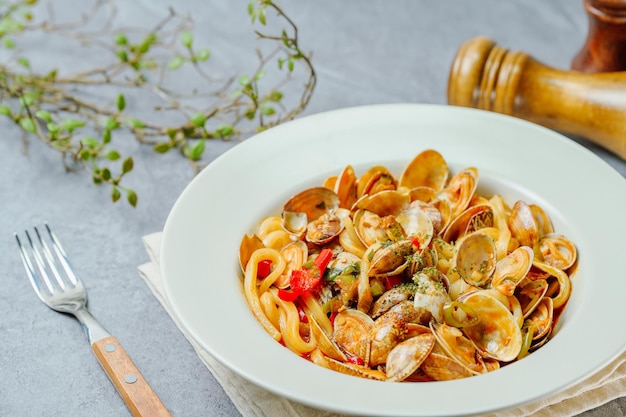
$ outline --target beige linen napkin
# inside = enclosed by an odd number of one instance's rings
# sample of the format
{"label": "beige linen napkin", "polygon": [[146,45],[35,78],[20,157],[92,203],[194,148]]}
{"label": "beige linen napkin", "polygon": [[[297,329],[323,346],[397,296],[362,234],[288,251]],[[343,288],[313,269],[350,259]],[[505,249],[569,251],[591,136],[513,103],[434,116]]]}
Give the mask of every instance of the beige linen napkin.
{"label": "beige linen napkin", "polygon": [[[584,381],[550,397],[521,407],[493,413],[482,417],[509,417],[532,416],[539,417],[556,416],[569,417],[599,406],[619,397],[626,396],[626,352],[623,352],[620,356],[600,371]],[[338,414],[312,408],[289,400],[269,392],[247,381],[229,370],[203,350],[185,331],[177,320],[172,316],[177,325],[192,345],[200,358],[221,385],[243,417],[257,416],[272,417],[339,417]],[[143,241],[151,261],[138,267],[139,273],[171,317],[171,313],[164,295],[159,266],[159,255],[162,232],[157,232],[144,237]]]}

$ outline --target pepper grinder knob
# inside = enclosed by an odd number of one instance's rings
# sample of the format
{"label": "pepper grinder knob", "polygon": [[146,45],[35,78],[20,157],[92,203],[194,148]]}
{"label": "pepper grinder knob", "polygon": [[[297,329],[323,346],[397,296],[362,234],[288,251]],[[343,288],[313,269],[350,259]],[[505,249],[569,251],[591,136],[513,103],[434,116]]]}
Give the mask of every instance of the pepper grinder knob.
{"label": "pepper grinder knob", "polygon": [[510,51],[486,37],[477,37],[462,44],[453,61],[449,75],[447,96],[448,104],[483,109],[521,118],[561,132],[573,134],[590,140],[626,160],[626,72],[588,73],[553,68],[538,61],[526,53],[518,51]]}
{"label": "pepper grinder knob", "polygon": [[626,70],[626,0],[583,0],[583,5],[588,16],[588,31],[587,38],[582,48],[575,57],[570,65],[572,69],[584,72],[603,72],[622,71]]}

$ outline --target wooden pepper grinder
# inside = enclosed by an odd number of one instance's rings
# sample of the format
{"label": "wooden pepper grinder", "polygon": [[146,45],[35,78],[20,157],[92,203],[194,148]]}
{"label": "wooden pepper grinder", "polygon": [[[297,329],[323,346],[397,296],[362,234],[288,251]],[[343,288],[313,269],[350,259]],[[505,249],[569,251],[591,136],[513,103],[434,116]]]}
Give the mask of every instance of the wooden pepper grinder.
{"label": "wooden pepper grinder", "polygon": [[572,61],[571,68],[583,72],[609,72],[626,70],[626,0],[583,0],[583,4],[588,17],[589,24],[587,38],[582,48]]}
{"label": "wooden pepper grinder", "polygon": [[527,54],[519,51],[513,52],[498,46],[490,38],[478,37],[465,42],[459,49],[450,70],[447,96],[449,104],[488,110],[517,117],[563,132],[583,137],[605,148],[626,160],[626,71],[590,74],[577,71],[555,69],[539,62]]}

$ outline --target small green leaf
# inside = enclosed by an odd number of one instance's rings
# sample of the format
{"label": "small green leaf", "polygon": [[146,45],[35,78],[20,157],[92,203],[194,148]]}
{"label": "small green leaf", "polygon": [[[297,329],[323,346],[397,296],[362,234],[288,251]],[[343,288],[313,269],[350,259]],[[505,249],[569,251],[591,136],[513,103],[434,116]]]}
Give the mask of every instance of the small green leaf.
{"label": "small green leaf", "polygon": [[261,113],[266,116],[270,116],[275,114],[275,110],[273,107],[266,105],[264,105],[260,107],[260,109]]}
{"label": "small green leaf", "polygon": [[283,98],[283,94],[279,91],[275,90],[272,90],[267,97],[269,101],[278,102]]}
{"label": "small green leaf", "polygon": [[119,152],[115,150],[110,150],[105,154],[105,158],[112,161],[118,160],[121,156]]}
{"label": "small green leaf", "polygon": [[122,172],[125,173],[130,172],[133,168],[134,163],[132,157],[127,157],[123,162],[122,168]]}
{"label": "small green leaf", "polygon": [[53,136],[60,131],[60,127],[57,124],[50,122],[51,123],[47,123],[47,129],[51,136]]}
{"label": "small green leaf", "polygon": [[128,62],[128,56],[126,51],[122,50],[118,50],[116,53],[117,57],[123,62]]}
{"label": "small green leaf", "polygon": [[86,161],[90,159],[92,154],[90,150],[86,149],[82,149],[79,154],[79,156],[82,160]]}
{"label": "small green leaf", "polygon": [[99,146],[100,144],[96,139],[92,137],[86,136],[81,139],[81,143],[86,146],[92,149],[93,149]]}
{"label": "small green leaf", "polygon": [[132,190],[126,190],[128,204],[129,203],[131,206],[136,207],[138,198],[137,199],[137,194]]}
{"label": "small green leaf", "polygon": [[68,118],[62,121],[61,122],[61,126],[66,129],[69,133],[73,132],[76,128],[85,126],[84,122],[80,120],[72,118]]}
{"label": "small green leaf", "polygon": [[57,77],[57,73],[58,73],[57,69],[52,69],[45,77],[45,79],[48,81],[55,81]]}
{"label": "small green leaf", "polygon": [[115,44],[118,45],[126,45],[128,44],[128,40],[125,34],[121,33],[119,33],[115,35],[114,40]]}
{"label": "small green leaf", "polygon": [[117,98],[117,102],[116,104],[119,112],[121,112],[125,109],[126,105],[125,99],[124,95],[120,93]]}
{"label": "small green leaf", "polygon": [[226,137],[231,136],[234,132],[234,127],[231,125],[221,125],[217,127],[215,132],[218,137]]}
{"label": "small green leaf", "polygon": [[106,118],[104,124],[105,129],[110,131],[113,130],[117,129],[119,126],[118,122],[115,120],[111,118]]}
{"label": "small green leaf", "polygon": [[195,56],[196,60],[201,61],[206,61],[208,60],[210,56],[210,52],[208,49],[204,48],[205,49],[200,49],[196,54]]}
{"label": "small green leaf", "polygon": [[156,34],[154,33],[149,33],[144,39],[141,44],[137,46],[137,52],[140,54],[145,54],[150,48],[157,40],[158,39]]}
{"label": "small green leaf", "polygon": [[171,148],[171,144],[168,142],[158,142],[160,143],[156,143],[153,147],[153,150],[158,153],[162,153],[161,154],[168,152]]}
{"label": "small green leaf", "polygon": [[33,133],[36,131],[36,126],[34,122],[31,118],[27,117],[26,117],[19,119],[19,122],[22,128],[26,131]]}
{"label": "small green leaf", "polygon": [[191,48],[193,41],[193,36],[191,32],[186,30],[181,33],[180,38],[181,44],[185,46],[187,48]]}
{"label": "small green leaf", "polygon": [[257,81],[264,77],[266,73],[266,71],[264,70],[260,70],[262,71],[257,72],[254,77],[254,80]]}
{"label": "small green leaf", "polygon": [[116,202],[121,198],[121,194],[118,187],[113,187],[111,191],[111,197],[113,202]]}
{"label": "small green leaf", "polygon": [[168,63],[168,69],[171,70],[175,70],[181,67],[184,63],[184,59],[181,57],[173,57]]}
{"label": "small green leaf", "polygon": [[8,106],[4,105],[0,105],[0,115],[11,115],[11,110]]}
{"label": "small green leaf", "polygon": [[49,123],[53,121],[49,112],[44,110],[40,110],[36,112],[35,115],[41,119]]}
{"label": "small green leaf", "polygon": [[30,94],[24,94],[24,95],[20,97],[20,101],[21,105],[25,107],[29,107],[33,105],[35,101],[35,98]]}
{"label": "small green leaf", "polygon": [[15,46],[15,42],[10,38],[4,38],[3,42],[6,48],[9,49],[13,49]]}
{"label": "small green leaf", "polygon": [[205,149],[205,140],[203,139],[197,142],[192,146],[188,148],[187,152],[187,156],[191,159],[195,161],[200,159]]}
{"label": "small green leaf", "polygon": [[238,81],[241,86],[245,87],[249,85],[250,83],[250,79],[249,75],[243,75],[239,77]]}
{"label": "small green leaf", "polygon": [[105,167],[105,168],[102,169],[101,174],[101,178],[105,181],[106,181],[110,180],[111,176],[111,173],[109,169]]}
{"label": "small green leaf", "polygon": [[23,57],[19,57],[17,60],[18,63],[25,68],[30,68],[30,64],[29,60]]}
{"label": "small green leaf", "polygon": [[197,127],[203,127],[206,121],[206,116],[202,113],[195,113],[190,119],[193,125]]}
{"label": "small green leaf", "polygon": [[127,125],[134,128],[143,128],[145,127],[144,123],[140,120],[135,118],[128,118],[126,121]]}
{"label": "small green leaf", "polygon": [[103,132],[102,137],[102,143],[105,144],[109,143],[111,140],[111,131],[107,129],[106,128]]}

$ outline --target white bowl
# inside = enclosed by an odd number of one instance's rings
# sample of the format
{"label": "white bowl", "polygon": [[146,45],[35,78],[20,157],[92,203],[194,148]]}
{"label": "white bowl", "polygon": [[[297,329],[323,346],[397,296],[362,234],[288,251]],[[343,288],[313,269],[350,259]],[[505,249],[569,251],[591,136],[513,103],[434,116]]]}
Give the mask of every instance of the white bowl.
{"label": "white bowl", "polygon": [[[175,315],[196,341],[219,361],[243,377],[279,395],[317,408],[364,416],[461,416],[478,414],[518,406],[560,391],[599,370],[626,348],[626,280],[624,276],[624,238],[626,234],[626,180],[602,160],[578,144],[548,129],[517,119],[490,112],[447,106],[409,104],[367,106],[327,112],[286,123],[241,142],[211,163],[185,189],[171,211],[164,228],[162,251],[162,270],[167,298]],[[274,341],[255,320],[244,299],[237,257],[241,236],[251,231],[263,216],[280,213],[281,206],[290,196],[307,187],[320,184],[326,176],[338,174],[348,163],[360,174],[367,168],[380,163],[398,174],[416,154],[429,147],[441,152],[453,171],[470,166],[479,168],[481,194],[500,193],[509,204],[519,199],[541,205],[551,218],[556,230],[572,238],[579,250],[579,268],[573,279],[573,291],[552,340],[526,358],[489,374],[449,382],[395,383],[366,380],[333,372],[304,360]]]}

